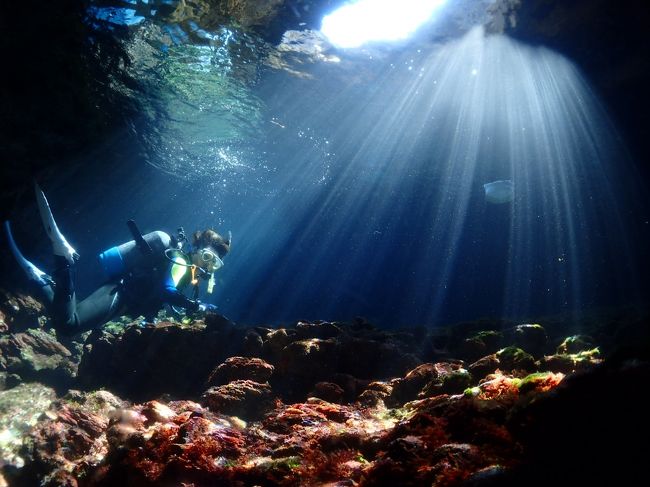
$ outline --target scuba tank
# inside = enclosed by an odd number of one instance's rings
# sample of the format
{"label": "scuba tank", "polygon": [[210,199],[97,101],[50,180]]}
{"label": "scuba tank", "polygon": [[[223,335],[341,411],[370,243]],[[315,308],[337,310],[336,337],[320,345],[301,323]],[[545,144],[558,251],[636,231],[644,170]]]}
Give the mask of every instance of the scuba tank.
{"label": "scuba tank", "polygon": [[128,225],[135,239],[116,246],[112,247],[99,254],[99,261],[106,275],[111,279],[123,276],[127,273],[146,265],[156,256],[164,255],[164,253],[172,244],[172,239],[167,233],[160,231],[156,231],[143,235],[138,231],[137,227],[133,221],[129,220]]}

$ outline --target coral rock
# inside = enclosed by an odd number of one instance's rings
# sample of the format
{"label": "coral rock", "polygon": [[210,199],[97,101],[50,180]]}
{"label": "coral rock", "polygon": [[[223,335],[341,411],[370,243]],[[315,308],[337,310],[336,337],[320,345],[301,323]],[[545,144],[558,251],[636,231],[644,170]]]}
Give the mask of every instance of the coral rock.
{"label": "coral rock", "polygon": [[292,342],[283,349],[278,364],[278,372],[284,375],[300,379],[307,379],[314,382],[319,380],[323,380],[335,371],[338,362],[337,345],[333,339],[326,340],[316,339],[311,339],[307,340],[301,340]]}
{"label": "coral rock", "polygon": [[7,372],[19,374],[25,380],[36,380],[55,384],[63,389],[70,385],[76,374],[77,367],[70,359],[72,353],[51,335],[40,329],[32,329],[22,333],[9,334],[0,338],[0,353]]}
{"label": "coral rock", "polygon": [[522,349],[512,346],[500,350],[496,355],[500,363],[500,369],[510,371],[512,370],[535,371],[535,365],[534,358],[529,354],[525,352]]}
{"label": "coral rock", "polygon": [[420,391],[430,382],[438,377],[439,373],[435,365],[431,363],[425,363],[408,372],[405,377],[401,379],[397,379],[394,383],[389,405],[400,405],[415,399]]}
{"label": "coral rock", "polygon": [[208,379],[208,386],[223,385],[235,380],[249,380],[260,383],[267,382],[273,373],[274,367],[263,360],[259,358],[237,357],[230,357],[223,363],[213,370]]}
{"label": "coral rock", "polygon": [[533,355],[537,357],[543,354],[545,348],[547,343],[547,335],[545,330],[540,324],[523,324],[517,326],[514,331],[514,339],[515,345],[529,352]]}
{"label": "coral rock", "polygon": [[306,339],[315,338],[324,339],[337,337],[343,333],[342,329],[334,323],[326,322],[316,323],[298,322],[295,327],[297,335],[300,339]]}
{"label": "coral rock", "polygon": [[234,327],[234,323],[227,318],[219,314],[215,313],[207,313],[205,319],[205,323],[207,331],[226,331]]}
{"label": "coral rock", "polygon": [[20,467],[24,464],[24,454],[20,451],[23,443],[23,438],[48,408],[56,396],[54,390],[37,383],[31,384],[22,384],[9,390],[0,392],[0,463]]}
{"label": "coral rock", "polygon": [[489,374],[493,373],[500,367],[500,362],[496,354],[492,354],[478,360],[470,365],[468,368],[469,372],[476,378],[482,378]]}
{"label": "coral rock", "polygon": [[468,360],[475,360],[481,357],[495,352],[501,347],[503,340],[503,334],[500,332],[492,330],[487,330],[485,331],[481,331],[468,338],[463,341],[458,352],[461,357]]}
{"label": "coral rock", "polygon": [[343,399],[344,391],[340,386],[334,383],[328,382],[319,382],[315,384],[314,389],[309,395],[319,398],[332,403],[341,403]]}
{"label": "coral rock", "polygon": [[595,348],[594,341],[592,338],[584,335],[576,335],[565,338],[563,341],[557,348],[557,354],[571,354],[592,349]]}
{"label": "coral rock", "polygon": [[278,361],[282,351],[292,340],[285,329],[281,328],[279,329],[270,331],[265,335],[263,346],[263,352],[264,356],[269,358],[273,361]]}
{"label": "coral rock", "polygon": [[19,293],[10,292],[0,288],[0,315],[3,331],[11,331],[15,332],[25,330],[29,328],[39,328],[39,317],[45,313],[43,305],[30,296]]}
{"label": "coral rock", "polygon": [[176,413],[169,407],[157,401],[150,401],[144,405],[142,409],[141,414],[147,418],[147,423],[163,423],[169,421],[176,416]]}
{"label": "coral rock", "polygon": [[471,381],[471,376],[469,372],[463,368],[461,364],[442,362],[434,364],[434,368],[436,372],[436,376],[424,386],[418,396],[420,398],[429,397],[441,394],[446,394],[459,393],[469,386]]}
{"label": "coral rock", "polygon": [[216,387],[212,387],[205,391],[201,398],[201,403],[208,407],[213,411],[229,415],[238,416],[247,419],[259,418],[265,413],[273,407],[273,400],[271,387],[267,384],[263,384],[249,380],[235,380],[226,385]]}
{"label": "coral rock", "polygon": [[566,374],[581,370],[584,370],[602,362],[598,348],[592,350],[588,350],[570,354],[559,354],[543,357],[540,361],[539,369],[555,372],[560,372]]}

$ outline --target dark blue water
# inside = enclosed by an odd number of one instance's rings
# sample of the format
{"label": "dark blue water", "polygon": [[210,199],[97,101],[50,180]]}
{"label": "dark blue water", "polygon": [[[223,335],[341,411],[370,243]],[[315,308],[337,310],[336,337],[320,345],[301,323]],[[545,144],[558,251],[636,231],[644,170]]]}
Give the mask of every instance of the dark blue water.
{"label": "dark blue water", "polygon": [[[178,35],[165,44],[141,33],[146,21],[120,13],[115,24],[132,26],[124,42],[140,42],[152,49],[130,51],[158,63],[154,69],[137,68],[149,91],[137,95],[143,105],[163,110],[142,115],[136,133],[118,133],[72,175],[60,175],[45,188],[62,230],[82,256],[78,271],[79,295],[88,293],[104,279],[94,258],[101,250],[131,239],[125,221],[133,217],[144,232],[160,229],[173,234],[180,225],[188,232],[207,227],[233,234],[233,247],[217,277],[215,294],[205,299],[218,305],[221,312],[238,322],[278,324],[301,319],[347,320],[361,315],[382,326],[432,324],[487,317],[525,319],[552,314],[570,315],[605,306],[640,305],[645,297],[644,246],[648,239],[648,209],[642,187],[635,181],[634,166],[605,112],[580,75],[554,87],[541,86],[534,69],[563,69],[562,76],[572,72],[551,56],[532,70],[529,94],[506,102],[487,88],[501,84],[484,76],[473,86],[468,79],[444,80],[452,55],[423,50],[381,51],[378,57],[352,55],[348,60],[292,65],[310,76],[300,76],[269,66],[266,49],[234,31],[212,43],[207,51],[184,51],[190,40]],[[514,179],[516,190],[514,202],[496,206],[485,201],[482,185],[498,179]],[[584,119],[564,123],[560,89],[580,89]],[[514,48],[483,47],[486,56],[507,56]],[[157,25],[164,32],[185,32],[176,25]],[[34,249],[43,261],[47,250],[44,244]],[[534,118],[555,109],[557,117]],[[550,120],[548,126],[534,125],[535,120]],[[471,47],[457,51],[471,58]],[[523,135],[523,120],[533,123]]]}

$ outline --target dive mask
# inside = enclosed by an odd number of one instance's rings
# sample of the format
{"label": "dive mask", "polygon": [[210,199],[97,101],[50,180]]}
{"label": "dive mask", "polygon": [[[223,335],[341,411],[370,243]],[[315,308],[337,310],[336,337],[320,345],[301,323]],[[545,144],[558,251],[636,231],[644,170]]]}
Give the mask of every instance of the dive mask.
{"label": "dive mask", "polygon": [[209,272],[215,272],[220,269],[223,265],[223,261],[215,252],[208,248],[200,249],[200,255],[202,263],[209,267]]}

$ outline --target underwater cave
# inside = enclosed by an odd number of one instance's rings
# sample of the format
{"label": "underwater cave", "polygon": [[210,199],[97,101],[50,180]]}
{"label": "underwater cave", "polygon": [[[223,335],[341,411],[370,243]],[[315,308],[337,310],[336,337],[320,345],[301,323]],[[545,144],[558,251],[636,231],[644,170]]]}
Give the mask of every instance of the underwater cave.
{"label": "underwater cave", "polygon": [[644,473],[645,405],[638,392],[649,379],[650,109],[650,47],[646,32],[650,9],[641,1],[479,0],[26,0],[4,4],[0,18],[3,65],[0,140],[4,156],[1,190],[0,272],[0,486],[394,486],[635,485]]}

